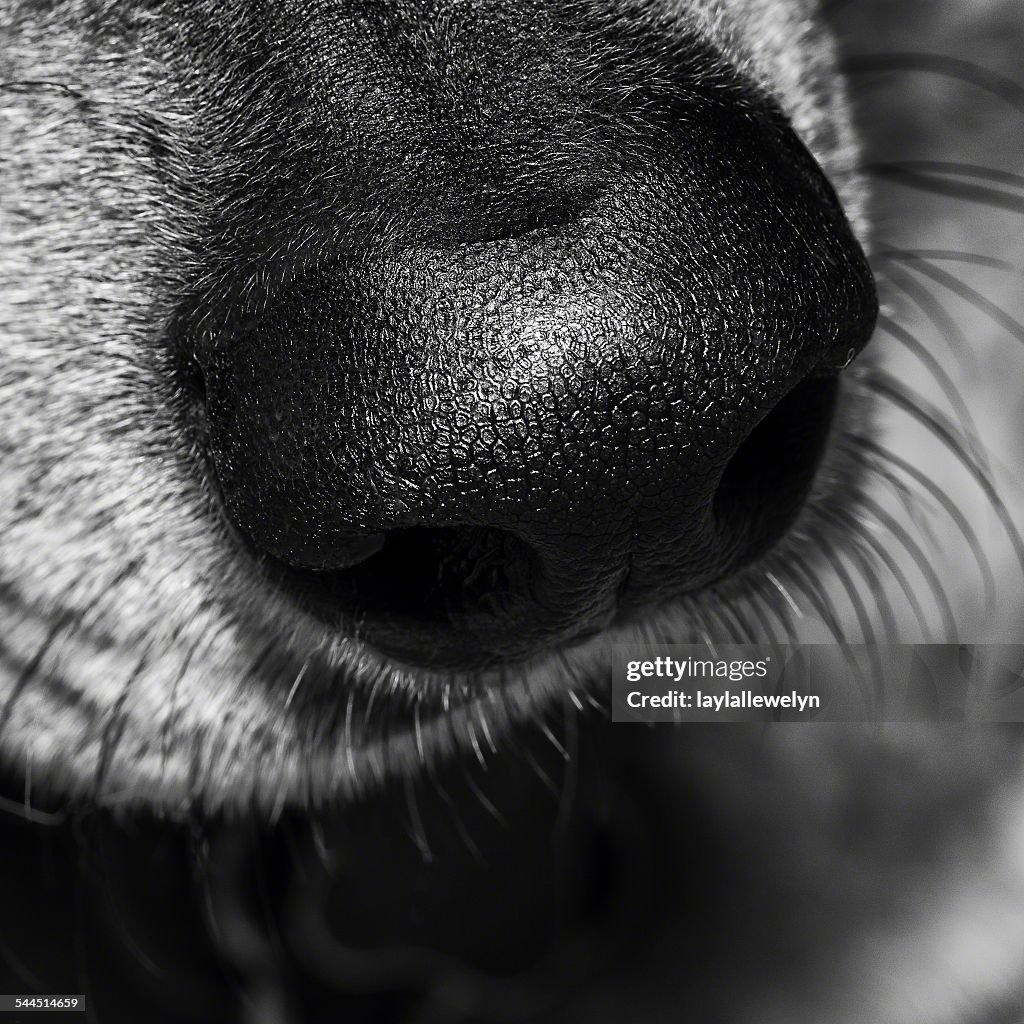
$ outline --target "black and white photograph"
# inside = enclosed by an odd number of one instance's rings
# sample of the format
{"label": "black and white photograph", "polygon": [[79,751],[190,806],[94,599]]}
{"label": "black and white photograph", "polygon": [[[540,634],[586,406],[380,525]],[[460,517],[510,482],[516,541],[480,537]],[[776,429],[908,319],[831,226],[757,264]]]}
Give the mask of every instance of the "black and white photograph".
{"label": "black and white photograph", "polygon": [[1024,1024],[1024,0],[0,0],[0,1024]]}

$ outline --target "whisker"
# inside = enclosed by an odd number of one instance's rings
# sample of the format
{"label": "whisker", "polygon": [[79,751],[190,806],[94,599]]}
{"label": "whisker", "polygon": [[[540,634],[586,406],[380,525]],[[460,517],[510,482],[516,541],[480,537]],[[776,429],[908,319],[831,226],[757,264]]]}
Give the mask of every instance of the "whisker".
{"label": "whisker", "polygon": [[487,762],[478,738],[476,724],[473,719],[467,719],[466,725],[466,729],[472,749],[481,768],[486,771],[488,767]]}
{"label": "whisker", "polygon": [[54,620],[35,653],[20,671],[0,711],[0,736],[4,732],[13,714],[14,708],[37,674],[43,662],[54,646],[59,635],[73,622],[74,616],[66,614]]}
{"label": "whisker", "polygon": [[910,169],[900,164],[874,164],[863,167],[865,172],[887,180],[899,185],[960,200],[979,203],[995,209],[1004,209],[1014,213],[1024,213],[1024,196],[994,188],[958,180],[948,180],[941,177]]}
{"label": "whisker", "polygon": [[[933,639],[933,634],[926,615],[915,590],[898,562],[864,522],[845,509],[835,508],[823,513],[841,526],[845,526],[858,541],[869,549],[871,554],[881,562],[900,587],[926,639]],[[882,582],[870,564],[870,558],[865,558],[864,570],[870,571],[867,581],[876,593],[883,594]],[[883,614],[888,613],[890,625],[889,634],[894,641],[898,633],[891,605],[886,598]]]}
{"label": "whisker", "polygon": [[426,766],[428,760],[426,754],[423,735],[422,713],[423,707],[423,701],[421,696],[417,696],[413,706],[413,728],[415,744],[418,759],[421,766]]}
{"label": "whisker", "polygon": [[179,692],[182,681],[185,677],[199,649],[207,640],[207,636],[201,636],[187,651],[181,667],[176,673],[171,686],[168,704],[168,711],[160,727],[160,736],[159,740],[161,763],[161,770],[166,771],[171,754],[170,732],[176,723],[181,712],[179,705]]}
{"label": "whisker", "polygon": [[758,591],[754,590],[748,594],[746,603],[751,613],[755,618],[760,628],[760,633],[752,632],[751,637],[757,636],[761,637],[771,646],[777,657],[781,659],[781,647],[784,642],[793,642],[792,634],[787,634],[785,638],[780,638],[772,625]]}
{"label": "whisker", "polygon": [[[818,541],[852,606],[861,631],[862,637],[867,646],[868,657],[872,671],[871,685],[863,688],[869,690],[876,701],[882,698],[883,673],[878,639],[874,624],[860,591],[843,563],[841,554],[822,531],[815,529]],[[884,618],[893,613],[883,590],[880,589],[875,596]],[[895,619],[893,614],[891,622],[892,630],[890,636],[896,636]],[[851,550],[847,550],[848,557],[854,557]],[[869,707],[878,706],[870,702]]]}
{"label": "whisker", "polygon": [[145,651],[128,676],[110,710],[107,715],[100,738],[99,751],[93,779],[93,792],[98,797],[101,792],[119,747],[124,737],[129,717],[125,709],[136,682],[141,676],[149,661],[149,654]]}
{"label": "whisker", "polygon": [[912,353],[925,367],[932,376],[956,414],[965,441],[970,447],[975,458],[988,471],[989,469],[983,447],[979,441],[977,428],[972,416],[955,383],[939,362],[913,333],[884,314],[880,314],[878,322],[886,332]]}
{"label": "whisker", "polygon": [[1009,333],[1017,340],[1024,343],[1024,325],[1018,321],[985,296],[955,276],[933,265],[924,259],[914,257],[906,259],[907,265],[940,284],[967,302],[980,312],[987,316]]}
{"label": "whisker", "polygon": [[779,579],[772,572],[766,572],[765,577],[779,592],[790,609],[797,618],[802,618],[802,612],[799,606]]}
{"label": "whisker", "polygon": [[888,642],[895,643],[900,635],[899,621],[888,592],[878,571],[875,563],[877,539],[873,536],[868,523],[854,516],[848,516],[847,521],[853,543],[847,550],[848,557],[853,561],[867,584],[869,594],[874,596],[881,616],[884,634]]}
{"label": "whisker", "polygon": [[565,746],[558,740],[545,720],[543,718],[539,720],[539,726],[541,731],[545,737],[557,751],[564,761],[569,760],[571,756]]}
{"label": "whisker", "polygon": [[5,813],[30,823],[50,827],[56,827],[64,824],[68,818],[67,811],[49,812],[40,810],[32,806],[29,799],[19,802],[0,795],[0,813]]}
{"label": "whisker", "polygon": [[440,797],[448,809],[451,821],[462,844],[473,860],[482,866],[487,863],[478,843],[474,840],[463,819],[462,810],[458,802],[441,782],[439,778],[435,777],[431,780],[432,793]]}
{"label": "whisker", "polygon": [[[912,479],[932,497],[948,515],[969,546],[981,574],[986,612],[990,612],[995,600],[995,581],[991,566],[980,541],[967,519],[948,494],[918,468],[906,460],[881,446],[871,438],[863,436],[853,436],[851,441],[855,447],[865,450],[875,456],[878,461],[873,467],[875,471],[885,475],[892,474],[885,464],[890,464]],[[862,455],[858,450],[854,456]]]}
{"label": "whisker", "polygon": [[424,862],[429,865],[434,862],[434,857],[426,831],[415,790],[415,785],[412,776],[407,776],[404,782],[404,794],[411,830],[410,835]]}
{"label": "whisker", "polygon": [[919,395],[910,393],[896,380],[882,371],[876,371],[871,384],[875,391],[903,410],[927,429],[945,446],[981,488],[1012,544],[1019,567],[1024,576],[1024,541],[1006,506],[990,478],[969,456],[957,439],[955,430],[943,414]]}
{"label": "whisker", "polygon": [[890,72],[910,72],[931,73],[970,84],[996,96],[1018,111],[1024,114],[1024,87],[1014,80],[983,66],[966,60],[937,53],[915,52],[894,52],[869,55],[859,55],[848,58],[843,64],[845,72],[850,75],[857,75]]}
{"label": "whisker", "polygon": [[[875,271],[884,282],[898,290],[917,306],[932,324],[960,364],[976,378],[980,373],[980,365],[972,346],[956,320],[946,307],[933,293],[926,284],[912,275],[905,269],[890,262],[883,272]],[[875,256],[876,262],[887,257],[890,252],[883,252]]]}
{"label": "whisker", "polygon": [[875,260],[895,260],[920,259],[935,262],[947,261],[964,263],[1024,276],[1024,268],[1005,260],[983,254],[943,249],[902,249],[894,247],[888,247],[874,256]]}
{"label": "whisker", "polygon": [[770,584],[765,580],[755,577],[752,581],[753,585],[750,600],[752,610],[764,627],[768,636],[775,635],[775,631],[768,619],[768,612],[772,614],[782,627],[784,635],[783,641],[792,644],[797,642],[797,633],[790,606],[785,599],[781,602],[772,599],[764,592]]}
{"label": "whisker", "polygon": [[355,700],[355,691],[350,690],[346,703],[344,721],[344,746],[346,765],[350,781],[354,781],[356,777],[355,749],[353,723]]}
{"label": "whisker", "polygon": [[863,169],[875,173],[901,172],[902,171],[973,178],[1009,186],[1024,191],[1024,175],[1017,173],[983,165],[953,161],[925,160],[918,159],[900,161],[878,162],[865,165]]}
{"label": "whisker", "polygon": [[822,620],[832,634],[836,642],[841,644],[845,642],[845,635],[840,623],[840,618],[827,593],[823,591],[817,579],[808,575],[800,564],[795,561],[786,567],[791,583],[803,593],[816,613]]}
{"label": "whisker", "polygon": [[867,496],[861,496],[864,506],[895,539],[907,553],[924,577],[940,614],[945,638],[952,640],[958,633],[955,616],[949,596],[928,556],[906,528],[881,505]]}
{"label": "whisker", "polygon": [[507,818],[481,788],[471,774],[467,772],[464,777],[464,782],[478,801],[481,807],[501,826],[506,829],[511,828]]}
{"label": "whisker", "polygon": [[[801,563],[795,561],[786,568],[794,583],[808,599],[819,616],[831,632],[847,663],[854,672],[859,693],[866,706],[870,707],[873,703],[872,687],[864,677],[858,662],[853,656],[851,646],[841,625],[841,620],[829,595],[822,587],[818,578],[809,574]],[[834,561],[830,557],[827,563],[835,569]]]}
{"label": "whisker", "polygon": [[[746,642],[752,642],[759,638],[771,641],[775,634],[768,621],[753,604],[748,591],[745,601],[736,600],[728,603],[728,607],[739,627],[737,635],[746,638]],[[750,614],[757,622],[751,621]]]}
{"label": "whisker", "polygon": [[815,529],[813,535],[824,553],[844,592],[851,602],[864,642],[877,647],[877,638],[874,626],[867,608],[855,583],[845,566],[837,549],[822,531]]}
{"label": "whisker", "polygon": [[543,785],[553,796],[557,797],[561,791],[552,779],[549,773],[538,762],[528,746],[523,746],[522,755],[530,768]]}
{"label": "whisker", "polygon": [[683,601],[691,625],[703,644],[715,653],[716,645],[711,635],[707,618],[708,609],[707,602],[702,601],[698,604],[690,596],[686,596]]}
{"label": "whisker", "polygon": [[477,703],[477,718],[487,746],[492,755],[499,755],[499,748],[494,737],[482,700]]}
{"label": "whisker", "polygon": [[724,629],[721,635],[721,642],[727,644],[743,642],[738,637],[746,636],[749,642],[750,630],[742,627],[734,617],[735,609],[727,602],[723,601],[716,595],[715,599],[706,602],[706,612],[714,616]]}

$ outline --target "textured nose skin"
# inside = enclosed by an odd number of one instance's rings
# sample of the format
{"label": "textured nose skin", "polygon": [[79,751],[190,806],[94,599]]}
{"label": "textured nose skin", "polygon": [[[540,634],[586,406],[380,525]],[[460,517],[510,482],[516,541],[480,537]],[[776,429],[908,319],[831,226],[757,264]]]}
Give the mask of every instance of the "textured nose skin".
{"label": "textured nose skin", "polygon": [[[272,299],[265,314],[205,360],[214,455],[229,513],[258,548],[291,566],[325,572],[351,566],[379,546],[381,536],[410,527],[465,528],[449,535],[450,556],[474,572],[481,529],[512,538],[517,553],[499,558],[529,613],[526,631],[568,636],[604,625],[619,606],[642,604],[708,584],[759,552],[788,524],[806,490],[829,421],[830,378],[866,343],[877,311],[867,264],[823,175],[780,118],[709,100],[691,102],[666,131],[578,216],[486,240],[443,238],[373,247],[310,269]],[[725,470],[760,422],[791,394],[804,395],[742,471]],[[773,487],[795,473],[794,493],[773,497]],[[751,491],[732,479],[746,472],[765,479]],[[824,377],[820,395],[799,382]]]}

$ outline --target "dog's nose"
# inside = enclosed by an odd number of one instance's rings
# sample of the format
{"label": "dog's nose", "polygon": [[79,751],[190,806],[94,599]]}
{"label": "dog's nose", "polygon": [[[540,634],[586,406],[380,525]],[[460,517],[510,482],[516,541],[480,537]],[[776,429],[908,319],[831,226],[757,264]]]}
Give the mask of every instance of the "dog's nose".
{"label": "dog's nose", "polygon": [[710,88],[704,96],[682,89],[646,115],[645,131],[599,122],[607,145],[596,165],[506,173],[500,182],[451,173],[453,184],[405,203],[401,227],[301,269],[248,324],[203,350],[211,446],[228,514],[299,599],[402,659],[437,666],[515,658],[599,629],[618,615],[715,583],[762,554],[788,529],[808,493],[830,426],[838,373],[868,341],[878,309],[865,257],[821,171],[770,102],[743,102]]}

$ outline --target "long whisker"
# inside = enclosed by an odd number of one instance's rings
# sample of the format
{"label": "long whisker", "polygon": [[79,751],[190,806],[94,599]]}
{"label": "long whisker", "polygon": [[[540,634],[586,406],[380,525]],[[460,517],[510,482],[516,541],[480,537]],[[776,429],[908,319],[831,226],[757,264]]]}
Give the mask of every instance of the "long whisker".
{"label": "long whisker", "polygon": [[29,690],[40,671],[44,662],[57,643],[58,638],[66,631],[74,632],[82,616],[70,613],[66,613],[57,617],[51,624],[42,641],[31,658],[21,666],[13,684],[0,709],[0,736],[2,736],[13,717],[14,710],[19,701]]}
{"label": "long whisker", "polygon": [[[899,563],[889,551],[863,522],[844,509],[835,508],[825,513],[827,517],[848,529],[884,566],[900,587],[918,623],[925,638],[931,640],[934,636],[925,613],[916,592]],[[877,574],[872,571],[868,583],[878,593],[882,594],[882,586]],[[898,635],[891,617],[890,637]],[[892,608],[886,603],[890,616],[892,616]],[[869,561],[866,568],[870,567]]]}
{"label": "long whisker", "polygon": [[925,160],[924,159],[897,161],[877,162],[866,165],[864,169],[877,173],[900,172],[904,171],[940,175],[944,174],[960,178],[972,178],[1004,185],[1024,191],[1024,175],[984,165],[954,161]]}
{"label": "long whisker", "polygon": [[863,171],[903,186],[960,200],[975,202],[994,208],[1007,210],[1016,213],[1024,213],[1024,195],[959,180],[952,180],[915,170],[900,163],[866,165]]}
{"label": "long whisker", "polygon": [[945,638],[952,640],[958,633],[955,615],[948,595],[930,559],[908,530],[901,524],[882,506],[877,502],[865,495],[862,499],[864,506],[895,539],[904,549],[925,578],[930,592],[935,600],[942,620]]}
{"label": "long whisker", "polygon": [[1024,325],[1018,321],[985,296],[955,276],[933,265],[927,260],[908,255],[905,262],[910,267],[946,288],[967,302],[1013,336],[1017,340],[1024,343]]}
{"label": "long whisker", "polygon": [[873,389],[920,423],[934,435],[951,453],[980,487],[1000,521],[1013,547],[1019,567],[1024,576],[1024,541],[1010,513],[988,474],[971,458],[957,438],[955,428],[943,414],[919,395],[907,391],[901,383],[882,371],[875,371],[872,381]]}
{"label": "long whisker", "polygon": [[875,558],[878,549],[884,550],[872,535],[868,524],[859,518],[839,510],[832,510],[835,515],[834,522],[841,526],[845,525],[852,542],[847,551],[848,557],[853,561],[868,587],[869,592],[875,596],[883,622],[884,633],[889,642],[895,642],[899,634],[898,620],[891,601],[876,567]]}
{"label": "long whisker", "polygon": [[930,478],[914,465],[880,445],[871,438],[861,435],[851,437],[852,447],[860,450],[854,452],[854,457],[862,457],[861,449],[874,456],[877,461],[873,468],[877,472],[888,476],[891,472],[886,464],[891,465],[909,477],[939,503],[966,541],[982,576],[986,612],[991,611],[995,598],[995,582],[989,560],[985,555],[982,544],[967,519],[948,494],[944,491]]}
{"label": "long whisker", "polygon": [[746,604],[759,626],[762,634],[774,647],[785,640],[791,641],[793,637],[793,632],[787,629],[786,622],[782,615],[776,616],[784,631],[784,638],[779,637],[776,629],[768,615],[767,605],[758,587],[753,587],[747,597]]}
{"label": "long whisker", "polygon": [[977,459],[980,466],[989,471],[984,449],[979,440],[977,428],[972,416],[955,383],[938,361],[913,333],[884,314],[880,314],[878,322],[886,332],[911,352],[926,368],[938,385],[957,416],[964,440],[970,446],[972,455]]}
{"label": "long whisker", "polygon": [[975,86],[996,96],[1018,111],[1024,114],[1024,87],[1012,79],[990,69],[972,62],[938,53],[910,52],[894,52],[870,55],[859,55],[848,58],[844,63],[844,69],[848,75],[871,74],[889,72],[910,72],[933,73]]}
{"label": "long whisker", "polygon": [[708,602],[706,607],[707,613],[713,616],[723,626],[722,643],[731,643],[750,642],[754,639],[748,624],[744,625],[740,620],[736,608],[729,603],[716,599]]}
{"label": "long whisker", "polygon": [[840,618],[833,603],[816,578],[807,573],[799,563],[794,562],[786,566],[787,580],[807,598],[816,614],[821,618],[838,644],[843,644],[847,642]]}
{"label": "long whisker", "polygon": [[864,642],[873,646],[877,646],[877,638],[873,622],[856,584],[844,565],[837,549],[823,532],[816,529],[813,534],[826,557],[844,592],[851,602]]}
{"label": "long whisker", "polygon": [[[971,373],[976,376],[980,373],[980,367],[975,353],[966,336],[951,313],[926,285],[900,266],[895,266],[890,262],[883,272],[876,271],[876,276],[905,295],[917,306],[933,325],[941,338],[945,341],[956,359]],[[876,255],[876,263],[890,254],[884,252]]]}
{"label": "long whisker", "polygon": [[781,581],[772,572],[766,572],[765,577],[778,591],[782,597],[786,607],[790,609],[798,617],[802,617],[802,612],[795,600]]}
{"label": "long whisker", "polygon": [[[859,663],[854,657],[848,640],[833,602],[816,577],[811,577],[800,563],[795,562],[786,567],[793,583],[801,589],[832,634],[844,657],[854,674],[858,690],[866,707],[873,706],[873,687],[864,676]],[[829,551],[827,559],[830,568],[836,569],[834,552]],[[869,627],[865,633],[862,621],[863,639],[874,638],[873,630]],[[859,618],[865,614],[862,603],[859,608],[854,604]],[[873,670],[877,673],[877,654],[872,654]],[[837,574],[843,572],[841,565]]]}
{"label": "long whisker", "polygon": [[1024,268],[1008,261],[987,255],[956,250],[938,249],[904,249],[888,246],[874,256],[875,261],[894,260],[919,259],[935,262],[947,261],[964,263],[1024,276]]}

